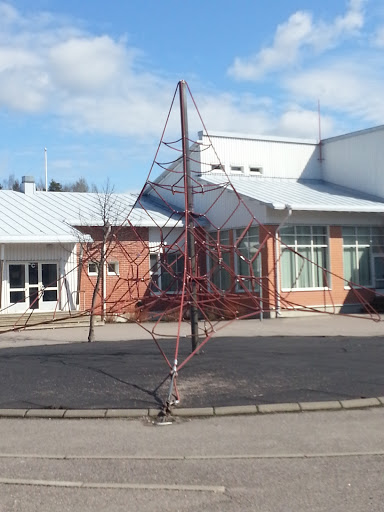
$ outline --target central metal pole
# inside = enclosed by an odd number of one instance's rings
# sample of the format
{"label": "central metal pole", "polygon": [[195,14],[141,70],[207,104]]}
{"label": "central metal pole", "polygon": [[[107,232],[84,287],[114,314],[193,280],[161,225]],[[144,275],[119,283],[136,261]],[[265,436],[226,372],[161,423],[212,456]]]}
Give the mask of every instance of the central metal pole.
{"label": "central metal pole", "polygon": [[196,273],[197,267],[196,262],[194,224],[193,213],[194,209],[192,183],[190,165],[190,158],[187,111],[187,90],[185,81],[179,81],[180,104],[181,120],[182,143],[183,157],[184,181],[185,188],[187,223],[186,229],[187,233],[187,256],[190,263],[191,274],[190,279],[190,291],[191,295],[190,308],[191,333],[192,345],[192,352],[199,346],[198,325],[197,292],[196,281]]}

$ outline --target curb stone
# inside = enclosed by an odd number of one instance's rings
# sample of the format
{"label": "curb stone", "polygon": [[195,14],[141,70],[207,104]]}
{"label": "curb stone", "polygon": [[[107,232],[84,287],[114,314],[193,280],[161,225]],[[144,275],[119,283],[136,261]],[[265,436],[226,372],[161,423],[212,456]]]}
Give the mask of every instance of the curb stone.
{"label": "curb stone", "polygon": [[[34,417],[41,418],[63,418],[65,413],[66,413],[66,410],[54,409],[30,409],[26,411],[25,417],[28,418]],[[1,416],[1,411],[0,414]]]}
{"label": "curb stone", "polygon": [[106,418],[138,418],[142,417],[149,416],[149,410],[147,409],[108,409],[106,413]]}
{"label": "curb stone", "polygon": [[341,404],[343,408],[347,409],[356,408],[362,408],[382,405],[378,398],[364,398],[362,399],[358,399],[344,400],[340,401]]}
{"label": "curb stone", "polygon": [[215,407],[214,410],[214,414],[218,416],[231,415],[255,414],[259,411],[257,411],[257,406],[255,405],[247,405],[245,406],[235,406],[219,407]]}
{"label": "curb stone", "polygon": [[214,414],[214,408],[212,407],[202,407],[200,408],[188,408],[174,409],[172,416],[192,416],[196,417],[209,416],[213,416]]}
{"label": "curb stone", "polygon": [[308,411],[329,410],[337,410],[342,409],[342,404],[338,401],[326,401],[324,402],[300,402],[299,405],[301,407],[302,411]]}
{"label": "curb stone", "polygon": [[[174,409],[172,416],[197,417],[211,417],[218,416],[268,414],[301,412],[318,411],[362,409],[384,407],[384,396],[377,397],[336,401],[287,403],[235,406],[188,408]],[[77,409],[0,409],[0,419],[18,419],[22,418],[29,419],[114,419],[122,418],[131,419],[147,417],[157,417],[161,409],[150,408],[148,409]]]}
{"label": "curb stone", "polygon": [[299,403],[279,403],[275,404],[263,404],[258,406],[258,412],[264,414],[262,413],[267,413],[290,412],[297,412],[301,411],[301,409]]}
{"label": "curb stone", "polygon": [[64,414],[64,418],[85,418],[83,419],[90,418],[104,418],[106,415],[107,411],[106,409],[102,410],[91,409],[77,410],[73,409],[75,410],[67,409]]}
{"label": "curb stone", "polygon": [[27,410],[19,409],[0,409],[0,417],[8,418],[6,417],[15,418],[22,418],[26,416]]}

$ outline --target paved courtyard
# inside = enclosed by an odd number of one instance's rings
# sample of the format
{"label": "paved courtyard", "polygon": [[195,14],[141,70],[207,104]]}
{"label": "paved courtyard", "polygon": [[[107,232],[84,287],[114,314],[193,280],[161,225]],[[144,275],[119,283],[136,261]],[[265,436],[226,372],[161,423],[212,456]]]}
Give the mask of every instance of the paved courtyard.
{"label": "paved courtyard", "polygon": [[[384,395],[384,376],[382,371],[384,360],[383,323],[361,318],[322,316],[258,321],[237,321],[219,332],[204,348],[204,353],[193,358],[180,372],[178,380],[182,407],[204,407],[291,402],[340,400]],[[147,408],[159,407],[167,394],[169,369],[147,331],[134,324],[119,324],[98,327],[96,333],[97,342],[90,344],[86,342],[87,328],[42,330],[5,334],[0,340],[0,408],[58,408],[62,409]],[[161,326],[162,334],[169,335],[160,344],[173,362],[175,324],[165,324]],[[180,362],[189,354],[190,343],[185,325],[181,341]]]}

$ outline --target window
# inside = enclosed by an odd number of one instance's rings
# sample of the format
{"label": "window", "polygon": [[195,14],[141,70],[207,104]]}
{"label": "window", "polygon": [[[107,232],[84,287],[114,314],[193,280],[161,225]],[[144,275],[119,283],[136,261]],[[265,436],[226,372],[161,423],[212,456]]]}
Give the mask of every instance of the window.
{"label": "window", "polygon": [[26,298],[25,293],[26,282],[25,277],[25,264],[9,264],[9,276],[10,298],[10,302],[11,304],[19,302],[24,303]]}
{"label": "window", "polygon": [[345,284],[351,283],[352,285],[369,286],[374,286],[377,288],[384,288],[384,282],[382,275],[384,251],[384,230],[378,227],[360,226],[349,226],[342,228],[343,244],[343,254],[344,274]]}
{"label": "window", "polygon": [[219,163],[215,163],[217,164],[211,164],[211,171],[225,171],[225,166]]}
{"label": "window", "polygon": [[118,276],[119,274],[119,262],[115,261],[113,261],[107,263],[107,274],[110,275],[114,275]]}
{"label": "window", "polygon": [[88,274],[91,275],[97,275],[98,273],[98,266],[96,262],[88,262]]}
{"label": "window", "polygon": [[323,226],[290,226],[288,227],[283,227],[280,232],[281,242],[281,271],[282,289],[324,288],[329,286],[328,277],[324,269],[327,269],[328,255],[328,245],[327,228]]}
{"label": "window", "polygon": [[[231,256],[232,248],[230,244],[230,230],[222,230],[220,233],[220,259],[218,250],[213,250],[209,258],[209,266],[211,273],[211,278],[214,285],[221,290],[227,290],[232,286],[231,277],[226,267],[231,267]],[[216,237],[216,232],[211,236]]]}
{"label": "window", "polygon": [[151,288],[154,293],[164,291],[170,293],[180,292],[182,289],[184,270],[184,256],[179,252],[166,252],[160,255],[156,254],[150,254],[150,260]]}
{"label": "window", "polygon": [[243,173],[243,167],[241,166],[235,165],[231,165],[230,168],[231,172],[236,173]]}
{"label": "window", "polygon": [[[107,275],[119,275],[119,262],[116,261],[106,262],[107,270]],[[88,275],[97,275],[98,271],[99,263],[95,261],[91,261],[89,262],[88,263]]]}
{"label": "window", "polygon": [[261,255],[255,256],[259,248],[259,232],[258,227],[251,226],[243,236],[244,229],[235,229],[235,271],[241,282],[236,284],[236,291],[240,291],[244,290],[244,286],[249,290],[254,291],[258,291],[260,287],[258,282],[255,278],[260,277],[261,273],[260,263],[261,259]]}
{"label": "window", "polygon": [[251,175],[252,174],[260,175],[264,172],[263,171],[261,167],[256,167],[253,166],[249,167],[249,171]]}
{"label": "window", "polygon": [[[57,282],[58,278],[57,271],[57,264],[47,263],[41,264],[42,279],[42,283],[44,290],[43,297],[42,295],[43,302],[57,301],[57,296],[58,292],[57,288],[58,286]],[[30,283],[32,275],[35,281],[34,275],[38,273],[34,270],[38,268],[37,263],[34,269],[30,264],[29,276]]]}
{"label": "window", "polygon": [[[239,277],[236,283],[236,292],[241,292],[246,288],[251,291],[259,291],[259,284],[257,279],[261,274],[261,269],[260,267],[261,255],[256,256],[259,246],[258,227],[252,226],[244,233],[245,228],[230,230],[222,230],[220,233],[220,260],[218,251],[214,249],[209,256],[208,262],[211,278],[214,285],[221,290],[225,291],[230,289],[233,285],[233,273]],[[216,240],[216,234],[212,233],[211,237]],[[228,269],[232,269],[232,275]],[[212,245],[212,238],[210,241]]]}

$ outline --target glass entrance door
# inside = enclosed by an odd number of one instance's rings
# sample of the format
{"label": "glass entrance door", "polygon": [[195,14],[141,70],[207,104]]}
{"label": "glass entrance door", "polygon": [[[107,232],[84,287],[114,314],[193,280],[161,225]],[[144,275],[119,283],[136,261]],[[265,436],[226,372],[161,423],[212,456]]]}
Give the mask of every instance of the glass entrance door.
{"label": "glass entrance door", "polygon": [[9,309],[9,313],[18,312],[22,312],[27,309],[26,280],[25,264],[9,264],[8,271],[9,269],[9,302],[11,306]]}
{"label": "glass entrance door", "polygon": [[49,311],[55,310],[57,306],[58,296],[58,265],[55,263],[39,263],[40,288],[42,291],[42,295],[40,301],[40,309],[44,310]]}
{"label": "glass entrance door", "polygon": [[28,262],[30,263],[9,263],[9,300],[10,304],[9,313],[23,312],[27,310],[53,311],[57,307],[58,293],[58,265],[54,263]]}
{"label": "glass entrance door", "polygon": [[27,291],[28,297],[28,304],[30,309],[39,310],[39,267],[37,262],[33,262],[26,265],[28,277],[27,281],[28,285]]}

